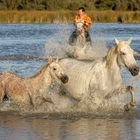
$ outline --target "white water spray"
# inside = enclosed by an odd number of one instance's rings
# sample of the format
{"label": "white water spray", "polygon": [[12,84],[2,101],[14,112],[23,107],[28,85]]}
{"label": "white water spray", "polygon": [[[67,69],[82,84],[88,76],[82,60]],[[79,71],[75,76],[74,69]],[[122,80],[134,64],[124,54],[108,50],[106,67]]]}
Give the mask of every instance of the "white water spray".
{"label": "white water spray", "polygon": [[[62,28],[61,26],[61,29],[54,33],[48,38],[44,47],[44,56],[45,58],[49,56],[57,57],[62,58],[68,57],[67,52],[68,51],[70,52],[68,53],[73,53],[73,51],[74,47],[69,45],[68,42],[68,40],[71,34],[73,29],[70,29],[68,24],[64,24]],[[91,30],[93,33],[89,33],[91,34],[92,44],[92,46],[87,49],[87,51],[86,55],[87,59],[90,58],[97,58],[102,57],[106,55],[108,49],[107,49],[105,40],[103,39],[105,38],[103,33],[99,32],[98,33],[94,33],[96,31]]]}

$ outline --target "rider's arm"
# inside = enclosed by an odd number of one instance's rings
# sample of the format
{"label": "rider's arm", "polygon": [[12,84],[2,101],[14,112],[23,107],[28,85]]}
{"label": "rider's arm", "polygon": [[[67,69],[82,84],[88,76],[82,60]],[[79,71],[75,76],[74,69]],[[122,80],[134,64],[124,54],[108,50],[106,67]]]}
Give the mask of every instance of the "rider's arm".
{"label": "rider's arm", "polygon": [[80,20],[80,19],[79,15],[76,15],[75,18],[74,23],[81,21]]}
{"label": "rider's arm", "polygon": [[85,24],[84,22],[84,27],[85,31],[89,31],[88,30],[92,24],[91,18],[87,16],[85,16],[84,20]]}

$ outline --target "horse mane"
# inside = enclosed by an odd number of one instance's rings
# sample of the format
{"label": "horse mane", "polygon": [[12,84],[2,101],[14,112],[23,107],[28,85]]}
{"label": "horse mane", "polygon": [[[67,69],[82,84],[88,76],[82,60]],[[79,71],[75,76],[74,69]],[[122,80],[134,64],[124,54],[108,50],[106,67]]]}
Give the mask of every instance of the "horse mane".
{"label": "horse mane", "polygon": [[45,71],[49,64],[44,64],[46,65],[42,65],[40,69],[38,70],[36,74],[30,77],[30,78],[34,78],[41,74],[41,73]]}
{"label": "horse mane", "polygon": [[106,60],[106,64],[109,68],[110,67],[113,61],[113,58],[114,56],[117,52],[117,46],[112,46],[114,47],[110,48],[105,58]]}

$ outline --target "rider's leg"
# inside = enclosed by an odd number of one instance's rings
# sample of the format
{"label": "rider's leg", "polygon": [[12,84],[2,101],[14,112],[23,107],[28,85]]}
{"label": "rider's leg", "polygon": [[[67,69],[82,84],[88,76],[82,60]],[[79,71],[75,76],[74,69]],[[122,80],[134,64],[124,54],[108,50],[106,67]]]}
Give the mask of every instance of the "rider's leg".
{"label": "rider's leg", "polygon": [[92,44],[91,38],[89,32],[85,32],[86,42],[89,42],[90,44],[91,46]]}
{"label": "rider's leg", "polygon": [[69,39],[69,44],[73,46],[74,45],[75,45],[77,37],[77,34],[75,30],[71,35]]}

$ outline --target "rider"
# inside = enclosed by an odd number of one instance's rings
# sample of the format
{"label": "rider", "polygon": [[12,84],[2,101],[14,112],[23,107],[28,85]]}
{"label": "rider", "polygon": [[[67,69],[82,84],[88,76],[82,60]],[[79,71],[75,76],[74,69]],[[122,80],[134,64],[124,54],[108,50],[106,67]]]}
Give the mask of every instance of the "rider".
{"label": "rider", "polygon": [[[74,24],[76,24],[78,22],[84,22],[83,29],[84,27],[86,40],[88,43],[89,41],[91,45],[91,39],[88,31],[92,23],[91,18],[88,16],[87,15],[85,12],[85,8],[83,7],[81,7],[77,10],[79,10],[78,13],[79,14],[75,16],[75,19]],[[74,45],[74,44],[76,40],[77,36],[76,29],[71,35],[69,39],[69,43],[70,45]]]}

